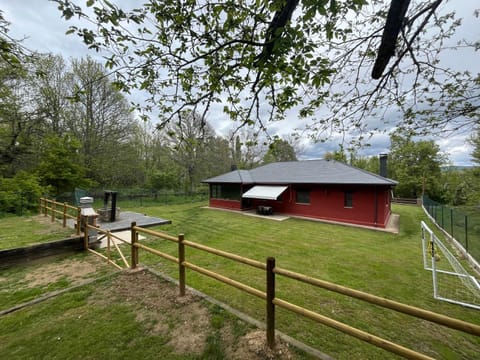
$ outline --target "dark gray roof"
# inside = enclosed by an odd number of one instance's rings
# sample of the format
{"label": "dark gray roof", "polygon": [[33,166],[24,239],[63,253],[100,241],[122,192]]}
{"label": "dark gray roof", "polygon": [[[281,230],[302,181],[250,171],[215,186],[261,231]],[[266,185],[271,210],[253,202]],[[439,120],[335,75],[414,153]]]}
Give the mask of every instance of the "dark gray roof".
{"label": "dark gray roof", "polygon": [[307,160],[303,161],[279,162],[272,163],[249,170],[235,170],[228,173],[204,180],[205,183],[232,183],[255,184],[351,184],[374,185],[388,185],[393,186],[398,185],[396,181],[378,175],[334,160]]}
{"label": "dark gray roof", "polygon": [[217,182],[226,183],[243,183],[248,184],[255,183],[255,182],[251,176],[251,171],[253,170],[235,170],[230,172],[202,181],[208,183],[213,182],[213,183]]}

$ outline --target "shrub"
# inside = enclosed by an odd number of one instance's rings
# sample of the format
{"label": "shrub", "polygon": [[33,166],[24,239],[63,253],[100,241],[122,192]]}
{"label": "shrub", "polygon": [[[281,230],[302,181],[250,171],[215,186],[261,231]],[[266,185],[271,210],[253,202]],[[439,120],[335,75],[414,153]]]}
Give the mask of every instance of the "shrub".
{"label": "shrub", "polygon": [[39,199],[44,191],[45,189],[40,186],[38,177],[32,174],[25,172],[19,172],[12,178],[0,178],[0,214],[9,213],[15,213],[21,215],[26,211],[37,210]]}

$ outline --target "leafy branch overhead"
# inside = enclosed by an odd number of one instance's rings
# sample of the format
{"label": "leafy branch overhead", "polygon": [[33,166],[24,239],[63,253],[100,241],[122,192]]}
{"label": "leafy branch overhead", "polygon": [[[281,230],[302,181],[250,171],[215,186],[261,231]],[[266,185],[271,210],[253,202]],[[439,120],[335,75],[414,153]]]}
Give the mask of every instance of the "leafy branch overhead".
{"label": "leafy branch overhead", "polygon": [[8,34],[9,30],[9,23],[4,17],[3,12],[0,8],[0,60],[12,65],[13,66],[19,66],[20,62],[19,58],[24,54],[25,50],[21,45],[20,41],[13,38]]}
{"label": "leafy branch overhead", "polygon": [[[145,104],[137,104],[139,111],[160,113],[162,124],[167,124],[186,108],[200,114],[203,120],[209,112],[221,110],[239,125],[252,124],[265,129],[270,121],[281,120],[292,114],[309,119],[307,128],[316,139],[325,139],[334,131],[357,131],[360,137],[385,127],[381,121],[392,106],[404,115],[395,120],[400,125],[418,130],[475,125],[476,120],[455,122],[460,116],[478,119],[478,82],[471,81],[478,75],[441,66],[440,56],[448,47],[447,42],[461,24],[454,15],[440,8],[447,0],[394,0],[390,3],[376,0],[241,0],[237,1],[185,0],[148,1],[140,7],[131,9],[121,8],[105,0],[88,0],[84,9],[72,0],[55,0],[65,19],[80,17],[86,26],[71,26],[69,33],[77,33],[89,47],[106,54],[106,64],[116,75],[115,84],[119,89],[129,92],[137,88],[150,94]],[[390,4],[392,11],[385,26]],[[370,77],[372,69],[377,82]],[[437,100],[451,104],[443,106]],[[475,44],[461,43],[465,47]]]}

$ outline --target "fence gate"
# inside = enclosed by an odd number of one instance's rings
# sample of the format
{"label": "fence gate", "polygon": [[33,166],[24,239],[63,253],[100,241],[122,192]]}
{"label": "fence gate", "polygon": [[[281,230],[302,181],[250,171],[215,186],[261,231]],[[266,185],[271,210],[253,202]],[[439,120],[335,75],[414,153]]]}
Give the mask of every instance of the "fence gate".
{"label": "fence gate", "polygon": [[[106,260],[106,261],[119,269],[123,269],[130,268],[130,265],[127,259],[127,256],[124,255],[121,248],[118,245],[122,243],[130,245],[130,241],[123,239],[116,234],[106,230],[86,224],[84,245],[85,249],[94,254]],[[98,233],[99,236],[97,238],[98,241],[106,241],[105,254],[100,253],[100,252],[90,248],[89,239],[89,230],[92,230]]]}

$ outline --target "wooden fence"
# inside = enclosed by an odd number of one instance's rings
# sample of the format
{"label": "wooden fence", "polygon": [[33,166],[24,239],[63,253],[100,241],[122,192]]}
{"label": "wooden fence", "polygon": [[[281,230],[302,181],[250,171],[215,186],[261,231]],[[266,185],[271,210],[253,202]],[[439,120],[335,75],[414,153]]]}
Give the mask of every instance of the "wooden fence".
{"label": "wooden fence", "polygon": [[76,234],[80,235],[81,207],[75,207],[66,203],[62,203],[52,200],[45,198],[40,198],[39,211],[40,215],[43,213],[45,217],[49,216],[48,214],[50,210],[51,221],[54,222],[58,215],[62,220],[62,226],[66,228],[67,222],[67,218],[74,219],[76,222]]}
{"label": "wooden fence", "polygon": [[421,205],[422,201],[421,199],[413,198],[398,198],[394,197],[393,199],[392,197],[392,203],[402,204],[409,205]]}
{"label": "wooden fence", "polygon": [[84,247],[86,250],[95,254],[106,260],[106,261],[120,270],[125,268],[115,262],[112,259],[112,250],[116,250],[126,269],[131,267],[128,262],[120,247],[118,246],[117,242],[118,242],[130,245],[130,242],[124,240],[108,230],[102,230],[101,228],[90,225],[87,225],[87,229],[92,229],[98,233],[103,235],[97,240],[107,239],[106,255],[94,250],[89,247],[89,232],[87,231],[84,232]]}
{"label": "wooden fence", "polygon": [[[266,305],[266,333],[268,346],[272,348],[275,346],[275,306],[280,307],[313,320],[388,351],[410,359],[433,359],[428,356],[387,340],[302,307],[278,298],[275,294],[275,276],[281,276],[298,281],[379,306],[438,324],[480,337],[480,326],[432,312],[383,298],[377,296],[280,268],[275,265],[275,259],[271,257],[267,258],[265,263],[254,260],[186,240],[182,234],[176,237],[163,233],[139,227],[133,222],[131,225],[130,266],[133,270],[139,263],[139,250],[145,251],[178,264],[179,284],[179,296],[185,296],[186,278],[186,269],[192,270],[234,287],[265,301]],[[265,271],[266,287],[265,292],[229,278],[187,261],[185,257],[185,250],[186,246],[231,260],[246,265]],[[138,238],[140,233],[167,240],[178,244],[178,253],[177,257],[159,251],[138,242]],[[121,267],[110,258],[110,244],[107,248],[107,257],[89,248],[88,235],[85,235],[85,248],[101,256],[117,267]],[[110,237],[117,238],[112,234],[90,225],[86,225],[86,230],[93,229],[106,234],[110,242]],[[128,268],[128,263],[122,253],[121,257],[124,263]],[[127,243],[124,239],[116,238],[122,242]],[[117,250],[121,253],[120,249],[115,245]]]}

